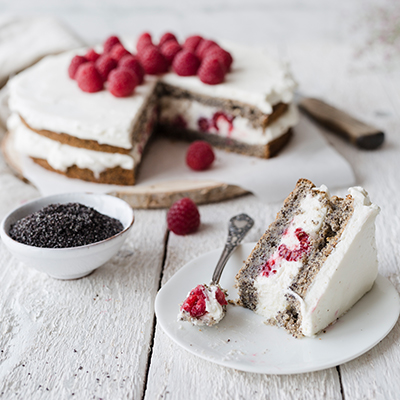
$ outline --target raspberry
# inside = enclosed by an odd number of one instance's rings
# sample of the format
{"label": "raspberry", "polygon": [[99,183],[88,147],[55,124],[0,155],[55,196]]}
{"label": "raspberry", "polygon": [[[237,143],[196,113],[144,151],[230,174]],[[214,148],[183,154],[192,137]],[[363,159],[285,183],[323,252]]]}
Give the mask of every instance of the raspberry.
{"label": "raspberry", "polygon": [[174,59],[173,64],[173,68],[176,74],[180,76],[189,76],[196,75],[198,69],[200,65],[200,61],[195,54],[187,50],[183,50],[178,53]]}
{"label": "raspberry", "polygon": [[201,132],[207,132],[209,130],[210,126],[209,120],[208,119],[204,117],[200,117],[197,122],[198,123],[198,127]]}
{"label": "raspberry", "polygon": [[85,55],[85,58],[89,61],[94,62],[101,56],[93,49],[89,49]]}
{"label": "raspberry", "polygon": [[168,63],[164,56],[160,52],[157,48],[152,46],[148,46],[148,47],[144,49],[142,54],[140,54],[140,60],[143,66],[146,73],[150,74],[155,75],[167,72],[168,68]]}
{"label": "raspberry", "polygon": [[138,84],[138,80],[135,74],[129,70],[121,68],[117,68],[110,72],[108,79],[108,90],[116,97],[126,97],[131,95]]}
{"label": "raspberry", "polygon": [[221,63],[224,67],[226,72],[230,70],[231,65],[233,61],[233,59],[230,53],[219,47],[215,46],[213,46],[208,49],[205,53],[205,57],[210,57],[217,58]]}
{"label": "raspberry", "polygon": [[131,55],[126,55],[121,58],[121,59],[118,64],[118,67],[121,68],[129,69],[130,70],[137,76],[139,85],[143,83],[144,79],[145,72],[139,60],[135,57]]}
{"label": "raspberry", "polygon": [[131,54],[124,48],[124,47],[121,43],[114,45],[109,54],[110,56],[118,62],[123,56]]}
{"label": "raspberry", "polygon": [[225,77],[225,72],[224,68],[218,59],[211,57],[206,57],[202,62],[198,71],[198,75],[201,81],[206,84],[213,85],[218,84],[223,82]]}
{"label": "raspberry", "polygon": [[161,52],[168,62],[171,65],[175,57],[182,49],[182,47],[177,42],[173,40],[169,40],[162,45],[160,49]]}
{"label": "raspberry", "polygon": [[96,68],[98,71],[101,77],[104,82],[107,80],[108,76],[111,71],[112,70],[117,67],[117,62],[107,54],[102,54],[99,58],[95,63]]}
{"label": "raspberry", "polygon": [[196,50],[196,55],[201,59],[203,59],[205,56],[207,51],[211,49],[210,48],[215,46],[218,47],[219,47],[217,43],[211,40],[203,40],[198,46]]}
{"label": "raspberry", "polygon": [[168,41],[173,40],[178,43],[176,36],[174,34],[167,32],[161,38],[159,42],[159,43],[158,47],[161,48],[165,42],[166,43]]}
{"label": "raspberry", "polygon": [[97,92],[103,89],[103,81],[101,76],[97,70],[93,62],[86,62],[79,67],[76,76],[76,80],[80,89],[85,92],[94,93],[92,92]]}
{"label": "raspberry", "polygon": [[189,198],[182,198],[182,199],[174,203],[169,210],[167,214],[167,219],[168,229],[178,235],[184,235],[195,232],[199,228],[200,224],[200,215],[197,207],[195,203]]}
{"label": "raspberry", "polygon": [[194,170],[199,171],[204,170],[210,167],[214,160],[215,156],[212,148],[210,144],[206,142],[198,140],[192,143],[189,147],[186,154],[186,162],[189,167]]}
{"label": "raspberry", "polygon": [[198,46],[203,40],[204,39],[200,36],[196,35],[192,36],[191,36],[186,39],[183,45],[183,48],[190,51],[195,52]]}
{"label": "raspberry", "polygon": [[69,66],[68,71],[69,76],[71,79],[75,79],[77,71],[80,66],[88,61],[85,57],[77,55],[73,57]]}
{"label": "raspberry", "polygon": [[231,133],[233,129],[233,121],[235,117],[231,115],[227,115],[227,114],[221,111],[218,111],[213,114],[212,119],[212,127],[218,131],[220,130],[221,124],[220,126],[220,121],[222,121],[226,124],[228,125],[228,133]]}
{"label": "raspberry", "polygon": [[206,312],[206,304],[205,299],[206,297],[204,293],[204,285],[199,285],[194,289],[192,290],[187,298],[182,305],[180,309],[189,313],[192,317],[197,318],[203,316]]}
{"label": "raspberry", "polygon": [[152,39],[150,34],[146,32],[139,37],[136,47],[138,52],[142,52],[145,47],[152,44]]}
{"label": "raspberry", "polygon": [[218,287],[215,293],[216,299],[220,305],[227,305],[227,303],[225,295],[223,291]]}
{"label": "raspberry", "polygon": [[119,38],[116,36],[111,36],[107,38],[103,45],[103,49],[104,53],[109,53],[114,46],[114,45],[119,44],[121,43]]}

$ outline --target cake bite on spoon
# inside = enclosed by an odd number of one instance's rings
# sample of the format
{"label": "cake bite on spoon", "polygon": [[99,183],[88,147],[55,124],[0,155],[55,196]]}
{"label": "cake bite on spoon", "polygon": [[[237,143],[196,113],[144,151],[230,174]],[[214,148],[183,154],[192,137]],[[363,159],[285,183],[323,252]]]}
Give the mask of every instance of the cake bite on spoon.
{"label": "cake bite on spoon", "polygon": [[230,220],[227,240],[219,260],[215,268],[210,285],[200,284],[190,291],[187,297],[181,306],[178,316],[178,321],[186,321],[190,322],[194,325],[203,325],[212,326],[220,322],[224,317],[226,313],[227,301],[227,291],[222,288],[219,284],[220,277],[227,262],[233,252],[254,224],[254,220],[244,213],[231,218]]}

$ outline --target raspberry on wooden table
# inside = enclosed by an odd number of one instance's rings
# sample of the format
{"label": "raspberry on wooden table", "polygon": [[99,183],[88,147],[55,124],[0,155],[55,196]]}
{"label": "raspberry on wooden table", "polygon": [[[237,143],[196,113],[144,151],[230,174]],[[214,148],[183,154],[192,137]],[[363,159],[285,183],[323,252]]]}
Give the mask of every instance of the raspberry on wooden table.
{"label": "raspberry on wooden table", "polygon": [[86,62],[79,67],[76,74],[76,80],[80,89],[85,92],[91,93],[101,91],[103,88],[103,80],[96,68],[94,62]]}
{"label": "raspberry on wooden table", "polygon": [[122,68],[118,68],[111,71],[108,78],[108,90],[116,97],[126,97],[131,95],[138,84],[138,79],[134,73],[127,69]]}
{"label": "raspberry on wooden table", "polygon": [[167,41],[174,40],[176,42],[178,42],[176,36],[173,34],[169,32],[166,32],[161,38],[158,46],[161,48],[163,44],[167,42]]}
{"label": "raspberry on wooden table", "polygon": [[215,158],[214,152],[212,146],[208,143],[204,141],[199,140],[192,143],[189,147],[186,154],[186,162],[188,166],[192,169],[197,171],[201,171],[206,169],[210,167],[213,162]]}
{"label": "raspberry on wooden table", "polygon": [[195,203],[189,198],[182,198],[182,199],[174,203],[170,208],[167,214],[167,219],[168,229],[178,235],[184,235],[196,232],[200,225],[200,215],[197,207]]}
{"label": "raspberry on wooden table", "polygon": [[145,72],[143,67],[139,60],[135,57],[130,54],[123,57],[122,57],[118,64],[119,69],[120,68],[125,68],[130,70],[137,76],[139,84],[143,84]]}
{"label": "raspberry on wooden table", "polygon": [[145,48],[140,56],[140,60],[143,66],[146,73],[153,75],[161,74],[162,73],[167,72],[168,68],[168,63],[164,56],[161,53],[158,48],[153,46],[149,46]]}
{"label": "raspberry on wooden table", "polygon": [[119,44],[121,43],[119,38],[116,36],[111,36],[107,38],[103,45],[103,52],[106,53],[110,52],[114,45]]}
{"label": "raspberry on wooden table", "polygon": [[73,57],[69,66],[68,71],[69,76],[71,79],[75,79],[78,68],[83,64],[89,61],[83,56],[82,56],[77,55]]}
{"label": "raspberry on wooden table", "polygon": [[198,69],[200,65],[200,60],[195,54],[187,50],[183,50],[177,54],[174,59],[173,64],[173,68],[175,73],[180,76],[189,76],[196,75]]}
{"label": "raspberry on wooden table", "polygon": [[202,62],[199,68],[198,73],[199,78],[202,82],[207,84],[212,85],[218,84],[223,82],[225,77],[225,69],[221,62],[218,59],[211,56],[212,57],[206,57]]}
{"label": "raspberry on wooden table", "polygon": [[95,66],[98,71],[104,82],[107,80],[109,74],[113,69],[117,67],[117,62],[107,54],[104,54],[100,56],[100,58],[95,62]]}

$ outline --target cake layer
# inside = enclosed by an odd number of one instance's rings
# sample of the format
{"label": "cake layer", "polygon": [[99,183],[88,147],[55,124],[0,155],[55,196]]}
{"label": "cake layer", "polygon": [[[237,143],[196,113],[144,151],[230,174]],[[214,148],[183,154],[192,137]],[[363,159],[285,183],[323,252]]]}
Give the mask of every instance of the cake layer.
{"label": "cake layer", "polygon": [[300,180],[285,202],[277,217],[257,244],[245,264],[236,277],[241,304],[266,317],[269,323],[276,323],[283,327],[296,337],[314,335],[341,316],[371,288],[377,275],[377,259],[374,233],[375,229],[374,220],[380,209],[371,203],[366,192],[358,187],[349,189],[350,195],[343,199],[336,197],[330,197],[326,187],[316,188],[308,180]]}

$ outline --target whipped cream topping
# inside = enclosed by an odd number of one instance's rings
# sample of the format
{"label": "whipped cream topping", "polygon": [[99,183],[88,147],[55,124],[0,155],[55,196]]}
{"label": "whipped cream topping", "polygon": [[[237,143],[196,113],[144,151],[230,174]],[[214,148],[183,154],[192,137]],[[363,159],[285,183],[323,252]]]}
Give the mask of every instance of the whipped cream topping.
{"label": "whipped cream topping", "polygon": [[380,210],[378,206],[372,204],[366,191],[360,187],[353,187],[348,190],[354,200],[353,204],[354,212],[344,230],[340,241],[326,261],[310,287],[304,299],[298,298],[301,305],[302,322],[301,327],[304,336],[310,336],[314,335],[338,318],[347,311],[367,292],[371,289],[378,273],[378,264],[375,237],[375,219]]}
{"label": "whipped cream topping", "polygon": [[[181,77],[172,72],[158,77],[146,75],[144,84],[137,87],[133,95],[125,98],[116,98],[106,90],[95,93],[86,93],[80,90],[75,82],[69,78],[67,71],[72,57],[77,54],[85,54],[86,49],[66,53],[56,56],[49,56],[10,80],[10,96],[9,103],[11,111],[19,113],[33,129],[64,133],[83,139],[95,140],[99,143],[130,149],[132,145],[132,129],[148,98],[152,93],[158,80],[209,96],[236,100],[256,107],[269,115],[272,111],[272,106],[280,102],[291,103],[293,96],[293,92],[296,85],[286,66],[267,56],[263,50],[257,50],[228,44],[223,46],[230,51],[235,59],[232,71],[226,75],[226,82],[218,85],[207,85],[201,82],[198,77]],[[238,120],[236,123],[241,130],[247,129],[246,122]]]}
{"label": "whipped cream topping", "polygon": [[286,245],[288,249],[295,249],[299,246],[299,242],[295,235],[295,229],[300,228],[308,235],[315,238],[318,234],[327,213],[327,207],[322,204],[321,197],[327,194],[323,192],[313,196],[309,193],[301,202],[299,207],[302,213],[296,215],[290,225],[287,232],[283,235],[276,251],[271,255],[270,260],[273,260],[276,273],[273,273],[268,276],[260,275],[255,279],[254,285],[257,290],[258,298],[256,313],[260,314],[268,319],[274,319],[278,312],[285,309],[287,302],[285,297],[288,292],[288,289],[293,279],[298,273],[302,265],[302,261],[288,261],[279,256],[278,249],[280,245]]}
{"label": "whipped cream topping", "polygon": [[136,163],[140,161],[140,153],[136,150],[132,150],[130,155],[115,153],[108,153],[79,148],[67,145],[40,135],[30,130],[23,124],[18,115],[14,113],[8,120],[8,128],[13,136],[13,144],[15,149],[19,152],[28,156],[46,160],[52,168],[64,172],[70,167],[74,165],[82,169],[90,169],[94,174],[97,179],[101,172],[109,168],[120,167],[124,169],[132,170]]}
{"label": "whipped cream topping", "polygon": [[201,130],[211,133],[215,133],[223,137],[228,137],[248,144],[257,145],[264,145],[272,141],[283,134],[291,127],[297,124],[299,118],[297,108],[294,104],[290,105],[288,111],[283,115],[264,129],[260,128],[254,128],[248,119],[238,116],[235,117],[224,114],[224,110],[216,122],[216,127],[211,126],[211,122],[206,122],[209,126],[206,130],[198,125],[203,121],[212,121],[216,113],[221,112],[217,107],[207,106],[198,102],[181,98],[177,99],[170,97],[165,97],[161,99],[161,105],[160,122],[166,121],[173,124],[177,118],[183,118],[186,129],[197,130]]}

